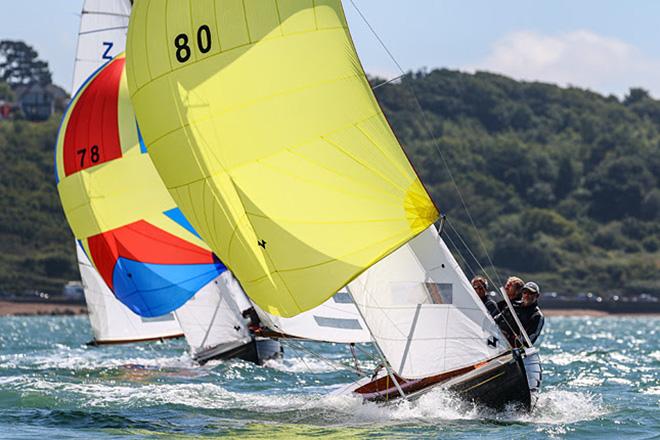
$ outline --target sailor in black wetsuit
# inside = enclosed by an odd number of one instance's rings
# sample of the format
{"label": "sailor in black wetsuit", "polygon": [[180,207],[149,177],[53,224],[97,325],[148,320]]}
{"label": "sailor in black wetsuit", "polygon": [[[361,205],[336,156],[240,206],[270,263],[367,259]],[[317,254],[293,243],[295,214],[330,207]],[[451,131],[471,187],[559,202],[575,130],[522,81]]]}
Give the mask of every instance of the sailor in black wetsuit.
{"label": "sailor in black wetsuit", "polygon": [[481,299],[490,315],[494,317],[498,315],[500,311],[496,303],[489,294],[488,289],[488,283],[486,279],[480,276],[475,276],[471,281],[472,286],[479,297]]}
{"label": "sailor in black wetsuit", "polygon": [[544,317],[539,308],[537,303],[540,292],[539,286],[533,282],[527,282],[521,290],[522,297],[521,301],[513,307],[516,313],[532,344],[536,341],[540,334],[544,324]]}

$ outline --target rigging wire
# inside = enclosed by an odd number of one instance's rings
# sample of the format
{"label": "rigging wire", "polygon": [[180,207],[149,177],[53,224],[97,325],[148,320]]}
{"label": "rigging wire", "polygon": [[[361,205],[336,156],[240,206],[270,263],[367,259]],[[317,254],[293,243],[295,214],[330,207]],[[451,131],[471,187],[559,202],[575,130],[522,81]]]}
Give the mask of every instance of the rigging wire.
{"label": "rigging wire", "polygon": [[[458,195],[464,210],[475,232],[490,266],[498,282],[498,285],[503,286],[502,279],[489,253],[484,240],[468,208],[462,193],[450,168],[447,160],[441,150],[437,140],[433,133],[432,127],[421,104],[421,102],[412,83],[409,85],[403,82],[409,89],[423,121],[422,125],[433,144],[437,153],[441,159],[449,177]],[[401,74],[398,78],[407,76],[401,65],[378,34],[357,5],[354,0],[350,0],[350,2],[366,25],[398,69]],[[478,262],[484,273],[489,280],[494,285],[492,278],[475,257],[469,247],[465,244],[472,257]],[[516,313],[507,297],[505,299],[507,306],[512,314]],[[526,335],[516,315],[516,322],[522,333]],[[457,233],[458,237],[463,241],[459,233]]]}
{"label": "rigging wire", "polygon": [[[279,338],[280,342],[290,346],[297,350],[304,352],[324,362],[333,367],[337,371],[350,370],[355,372],[362,377],[367,377],[367,375],[358,368],[347,366],[339,362],[332,361],[326,358],[322,355],[312,350],[307,348],[300,342],[294,339]],[[270,323],[270,326],[284,334],[284,332],[276,323]],[[300,358],[311,373],[312,371],[302,357]],[[369,357],[373,360],[370,354]]]}
{"label": "rigging wire", "polygon": [[[474,254],[469,246],[465,240],[451,222],[447,221],[447,223],[453,232],[460,241],[465,249],[476,263],[481,271],[485,274],[488,279],[493,286],[497,286],[489,275],[485,268]],[[476,273],[475,270],[471,272]]]}
{"label": "rigging wire", "polygon": [[[467,207],[467,205],[447,161],[440,148],[437,139],[434,135],[430,124],[415,90],[411,83],[408,87],[414,99],[422,118],[423,123],[422,125],[427,133],[443,163],[448,174],[456,190],[462,205],[475,231],[489,263],[492,268],[499,283],[501,284],[501,278],[492,260],[474,220]],[[375,30],[357,5],[354,0],[350,0],[350,2],[366,25],[401,73],[401,77],[407,75],[405,71],[376,31]]]}
{"label": "rigging wire", "polygon": [[[289,340],[281,339],[280,342],[301,352],[306,353],[321,361],[322,361],[332,367],[336,371],[344,371],[348,370],[353,372],[362,377],[367,377],[369,376],[357,368],[345,365],[339,362],[329,360],[318,353],[312,350],[307,348],[301,343],[297,342],[293,340]],[[310,372],[313,373],[313,371],[306,362],[302,356],[298,356],[303,362]]]}
{"label": "rigging wire", "polygon": [[453,240],[449,234],[449,230],[444,236],[447,240],[447,241],[455,251],[455,252],[463,263],[464,267],[470,272],[470,280],[474,277],[476,273],[474,269],[470,264],[465,258],[459,248]]}
{"label": "rigging wire", "polygon": [[405,76],[409,74],[407,73],[404,74],[388,80],[386,80],[372,87],[372,90],[376,90],[381,87],[394,82],[404,77]]}

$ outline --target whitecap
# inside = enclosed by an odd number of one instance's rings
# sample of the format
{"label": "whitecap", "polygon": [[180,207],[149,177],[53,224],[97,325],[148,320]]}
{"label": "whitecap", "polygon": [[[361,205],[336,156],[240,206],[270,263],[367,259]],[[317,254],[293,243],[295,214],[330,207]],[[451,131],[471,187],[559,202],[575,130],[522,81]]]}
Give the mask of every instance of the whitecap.
{"label": "whitecap", "polygon": [[653,386],[655,387],[650,387],[642,390],[641,392],[644,394],[653,395],[660,395],[660,386]]}
{"label": "whitecap", "polygon": [[602,385],[604,383],[605,379],[601,377],[598,377],[584,373],[581,373],[577,378],[570,381],[568,385],[579,387],[593,387]]}
{"label": "whitecap", "polygon": [[269,360],[264,363],[264,366],[280,371],[290,373],[325,373],[339,371],[339,370],[344,371],[348,368],[336,362],[321,360],[310,357],[284,357],[286,358]]}

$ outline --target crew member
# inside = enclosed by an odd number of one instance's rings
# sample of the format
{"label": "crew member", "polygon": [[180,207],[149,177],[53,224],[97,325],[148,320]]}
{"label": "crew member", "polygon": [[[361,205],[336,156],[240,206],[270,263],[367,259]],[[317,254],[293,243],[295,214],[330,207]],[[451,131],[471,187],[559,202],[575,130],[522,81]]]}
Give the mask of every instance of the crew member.
{"label": "crew member", "polygon": [[261,321],[254,307],[250,307],[242,312],[242,316],[247,320],[248,329],[253,333],[257,334],[260,333],[262,328]]}
{"label": "crew member", "polygon": [[[504,289],[509,299],[514,305],[521,300],[522,296],[522,289],[525,283],[521,278],[514,276],[510,276],[504,286]],[[505,300],[501,300],[503,301],[498,302],[498,307],[502,310],[506,310],[506,304]]]}
{"label": "crew member", "polygon": [[475,276],[471,281],[472,286],[479,297],[481,299],[490,315],[494,317],[499,314],[499,309],[496,303],[492,298],[488,291],[488,282],[485,278],[480,276]]}
{"label": "crew member", "polygon": [[544,317],[538,306],[538,298],[540,294],[539,286],[534,282],[527,282],[521,290],[522,299],[514,308],[522,325],[533,345],[540,334],[544,324]]}
{"label": "crew member", "polygon": [[[496,322],[513,347],[514,346],[519,346],[521,343],[519,335],[518,327],[506,301],[503,299],[496,304],[500,313],[494,316]],[[507,279],[507,280],[504,286],[504,290],[514,309],[518,306],[521,298],[521,290],[524,285],[524,281],[518,277],[512,276]]]}

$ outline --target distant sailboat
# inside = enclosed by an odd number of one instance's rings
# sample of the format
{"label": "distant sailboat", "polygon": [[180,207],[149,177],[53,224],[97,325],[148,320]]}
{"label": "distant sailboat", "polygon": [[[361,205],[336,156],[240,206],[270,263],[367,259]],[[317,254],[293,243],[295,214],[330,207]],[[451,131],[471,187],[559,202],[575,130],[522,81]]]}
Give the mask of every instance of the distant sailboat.
{"label": "distant sailboat", "polygon": [[[143,318],[135,314],[118,301],[97,272],[80,245],[76,242],[76,251],[93,337],[92,344],[115,344],[174,338],[183,336],[182,330],[173,314],[168,314],[158,319]],[[83,4],[75,63],[72,89],[74,94],[94,72],[124,50],[131,7],[130,0],[86,0]]]}
{"label": "distant sailboat", "polygon": [[[255,342],[239,309],[219,308],[215,310],[205,309],[203,313],[187,310],[187,301],[200,291],[205,301],[228,301],[219,284],[226,269],[200,239],[166,192],[147,155],[138,130],[127,93],[124,69],[124,57],[120,55],[93,74],[78,91],[64,117],[58,140],[56,156],[58,188],[67,219],[85,254],[93,264],[104,282],[124,305],[148,322],[173,319],[172,312],[180,316],[179,322],[195,354],[200,347],[195,346],[195,323],[208,324],[204,345],[213,340],[214,358],[243,357],[237,348],[244,346],[254,347]],[[221,325],[232,322],[231,331],[223,333]],[[257,362],[263,360],[247,355],[246,360]],[[273,356],[280,355],[279,347],[274,347]],[[263,359],[270,357],[262,350]]]}
{"label": "distant sailboat", "polygon": [[316,0],[245,2],[139,0],[133,9],[127,47],[128,88],[151,158],[170,194],[201,236],[238,278],[249,297],[264,311],[287,318],[315,308],[347,285],[383,359],[385,374],[350,390],[370,400],[386,400],[417,395],[441,384],[476,400],[497,407],[513,401],[530,407],[532,382],[526,378],[525,360],[536,356],[533,348],[513,351],[482,305],[433,226],[440,214],[403,152],[375,98],[357,56],[340,0]]}
{"label": "distant sailboat", "polygon": [[[240,310],[194,310],[194,306],[184,305],[174,312],[176,306],[189,298],[196,286],[200,286],[199,294],[208,302],[221,302],[222,294],[213,279],[224,271],[224,267],[213,259],[209,252],[205,265],[182,266],[170,265],[163,267],[174,272],[171,277],[159,275],[153,266],[140,271],[139,257],[130,253],[148,244],[140,234],[150,232],[148,224],[137,224],[138,230],[113,230],[111,239],[95,238],[97,245],[92,249],[85,238],[76,247],[95,344],[132,342],[186,336],[194,356],[201,349],[194,343],[199,342],[225,358],[233,357],[231,353],[223,353],[222,348],[254,344]],[[127,200],[116,194],[116,187],[102,177],[93,180],[94,171],[83,171],[98,165],[108,169],[104,162],[118,159],[125,155],[132,157],[133,167],[125,166],[124,171],[135,171],[148,177],[149,169],[140,168],[140,162],[131,151],[139,147],[139,135],[130,109],[117,109],[123,67],[110,62],[123,51],[132,2],[125,0],[104,1],[87,0],[83,7],[74,75],[74,90],[80,90],[67,114],[61,135],[58,176],[70,176],[75,164],[70,156],[67,165],[64,150],[67,134],[72,142],[90,141],[89,149],[76,149],[76,160],[80,160],[80,175],[86,174],[74,188],[61,192],[68,215],[81,208],[79,204],[87,198],[87,208],[99,207],[104,197],[110,200],[114,189],[117,205],[89,213],[84,208],[72,217],[78,234],[85,231],[85,223],[99,226],[118,221],[116,212],[126,208],[138,216],[145,212],[142,206],[126,206]],[[116,299],[108,285],[130,296],[138,290],[120,274],[142,273],[142,280],[167,300],[178,295],[177,302],[157,311],[148,310],[159,302],[158,297],[142,298],[134,294],[133,311]],[[95,254],[98,262],[104,260],[104,247],[118,245],[136,259],[124,260],[121,268],[101,276],[88,257]],[[165,221],[177,222],[178,227],[189,228],[185,220],[170,200],[169,209],[161,215]],[[195,336],[200,322],[209,323],[204,340],[196,341]],[[232,322],[232,332],[227,334],[211,322]],[[82,109],[74,119],[75,128],[68,127],[77,105]],[[114,156],[106,158],[104,146],[114,150]],[[134,179],[132,183],[145,184],[149,179]],[[106,270],[115,267],[112,261],[106,261]],[[128,180],[119,171],[118,180]],[[180,281],[184,288],[175,288]],[[268,357],[267,352],[263,350],[264,359]],[[118,146],[127,148],[118,152]],[[141,307],[141,314],[134,313]],[[274,354],[280,354],[276,346]],[[208,347],[211,342],[219,344]]]}
{"label": "distant sailboat", "polygon": [[[191,349],[192,358],[201,364],[213,359],[222,359],[239,358],[260,364],[264,361],[277,356],[280,350],[280,345],[264,340],[258,344],[256,339],[246,322],[247,318],[242,316],[243,312],[251,308],[251,305],[240,289],[234,286],[235,281],[229,271],[225,271],[222,275],[200,290],[182,307],[175,312],[178,319],[185,331],[186,340]],[[270,347],[271,353],[265,354],[266,346]],[[264,346],[260,357],[258,347]]]}

